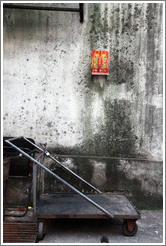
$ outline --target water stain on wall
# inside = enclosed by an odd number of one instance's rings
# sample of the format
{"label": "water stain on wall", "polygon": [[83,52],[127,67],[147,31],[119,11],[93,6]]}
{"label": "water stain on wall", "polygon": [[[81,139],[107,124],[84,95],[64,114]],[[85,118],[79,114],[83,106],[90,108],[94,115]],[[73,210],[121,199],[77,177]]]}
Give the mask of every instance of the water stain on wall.
{"label": "water stain on wall", "polygon": [[[14,10],[4,9],[4,93],[4,129],[5,135],[10,135],[14,132],[18,135],[26,134],[41,142],[47,142],[50,152],[57,154],[93,156],[103,156],[113,158],[125,158],[138,157],[138,151],[146,157],[162,144],[162,103],[160,99],[162,92],[162,4],[150,3],[110,3],[87,3],[85,7],[85,22],[80,24],[78,15],[69,13],[57,13]],[[141,204],[148,195],[142,192],[140,179],[126,177],[126,173],[118,168],[119,161],[108,162],[106,172],[107,188],[103,182],[103,187],[109,191],[124,188],[130,190],[135,197],[139,192],[142,196]],[[91,54],[92,50],[108,50],[110,59],[110,73],[102,89],[99,84],[94,84],[90,74]],[[90,160],[75,158],[73,162],[78,173],[89,180],[94,180],[94,168]],[[155,193],[149,195],[149,201],[161,201],[161,197]],[[45,181],[51,182],[52,188],[56,187],[56,182],[49,177]],[[66,175],[52,165],[50,167],[61,175]],[[69,177],[65,176],[70,182],[72,181]],[[160,150],[159,157],[163,158]],[[162,186],[158,182],[156,186]],[[148,167],[152,166],[149,161]]]}
{"label": "water stain on wall", "polygon": [[135,145],[137,138],[135,135],[130,122],[131,118],[131,107],[129,102],[124,100],[120,101],[114,100],[113,102],[105,101],[104,105],[105,113],[105,117],[103,126],[101,126],[100,133],[94,135],[89,128],[89,138],[86,139],[83,145],[83,153],[91,153],[91,155],[116,156],[133,156],[136,154]]}

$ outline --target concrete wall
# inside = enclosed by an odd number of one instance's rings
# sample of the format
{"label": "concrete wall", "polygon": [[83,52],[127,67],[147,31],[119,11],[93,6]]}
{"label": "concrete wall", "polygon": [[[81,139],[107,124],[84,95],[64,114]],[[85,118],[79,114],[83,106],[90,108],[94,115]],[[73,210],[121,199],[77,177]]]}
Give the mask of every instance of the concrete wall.
{"label": "concrete wall", "polygon": [[[163,52],[162,48],[163,3],[84,3],[84,24],[79,23],[79,13],[4,9],[4,58],[3,107],[4,119],[3,124],[4,136],[25,136],[33,138],[37,143],[47,143],[47,147],[54,153],[68,156],[69,165],[91,182],[105,191],[127,191],[137,204],[141,202],[140,207],[162,207],[162,117],[163,111],[162,92]],[[91,76],[91,54],[93,50],[105,50],[109,52],[109,70],[110,74],[107,79]],[[100,84],[101,80],[104,84],[102,88]]]}

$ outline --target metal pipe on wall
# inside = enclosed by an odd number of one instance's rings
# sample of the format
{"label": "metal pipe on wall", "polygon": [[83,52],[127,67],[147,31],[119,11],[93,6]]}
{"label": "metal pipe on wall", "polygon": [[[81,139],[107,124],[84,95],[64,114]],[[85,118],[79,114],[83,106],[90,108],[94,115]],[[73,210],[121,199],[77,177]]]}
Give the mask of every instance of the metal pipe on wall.
{"label": "metal pipe on wall", "polygon": [[64,8],[54,7],[38,6],[27,5],[11,4],[3,4],[3,8],[15,9],[19,9],[34,10],[41,10],[54,11],[58,11],[73,12],[80,12],[80,9],[78,8]]}

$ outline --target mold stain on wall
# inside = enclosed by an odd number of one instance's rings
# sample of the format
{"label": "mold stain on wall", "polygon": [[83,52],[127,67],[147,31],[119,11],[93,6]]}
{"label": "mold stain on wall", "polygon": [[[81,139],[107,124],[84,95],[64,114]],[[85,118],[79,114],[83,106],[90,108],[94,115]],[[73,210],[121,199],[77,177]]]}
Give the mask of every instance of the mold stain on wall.
{"label": "mold stain on wall", "polygon": [[[15,73],[15,84],[12,92],[18,91],[17,104],[12,114],[15,119],[21,111],[21,118],[27,118],[28,127],[25,126],[22,132],[32,135],[36,134],[35,138],[39,137],[40,142],[44,136],[48,136],[43,141],[49,141],[50,148],[54,145],[71,148],[79,147],[83,154],[101,153],[107,156],[129,154],[135,155],[140,143],[145,152],[149,138],[144,131],[144,106],[147,100],[152,102],[152,97],[157,90],[156,77],[160,68],[157,58],[161,60],[157,44],[161,30],[161,4],[110,4],[90,3],[85,6],[86,19],[83,25],[75,21],[76,15],[67,13],[70,22],[75,23],[71,26],[66,25],[65,15],[61,13],[56,14],[32,11],[5,10],[4,15],[5,65],[5,90],[12,87],[10,83],[11,78],[10,74]],[[93,83],[90,73],[91,51],[105,49],[109,51],[110,63],[110,73],[103,88]],[[5,118],[5,129],[11,129],[9,117]],[[7,100],[9,106],[5,106],[5,114],[9,111],[11,100]],[[11,59],[14,64],[18,64],[13,71],[11,64]],[[74,31],[66,40],[65,35],[69,34],[70,30]],[[150,70],[157,63],[156,72]],[[150,46],[145,45],[146,36]],[[128,144],[133,147],[126,152]],[[24,68],[22,58],[26,63],[26,68]],[[11,88],[6,95],[11,96]],[[78,32],[83,36],[78,39]],[[145,48],[147,56],[142,53]],[[147,61],[146,69],[143,63]],[[13,122],[19,125],[19,120]],[[135,111],[136,117],[131,116]],[[22,18],[24,26],[20,24]],[[74,63],[65,63],[70,60]],[[41,117],[36,117],[38,112]],[[72,131],[70,126],[75,127]],[[12,71],[7,71],[8,67]],[[146,84],[144,89],[145,79]]]}
{"label": "mold stain on wall", "polygon": [[[110,158],[106,166],[107,191],[113,188],[121,189],[123,185],[127,190],[130,185],[130,192],[136,196],[137,192],[141,193],[143,198],[145,193],[141,186],[141,181],[133,176],[130,180],[126,173],[118,168],[121,159],[126,158],[146,159],[158,161],[162,159],[162,56],[162,3],[85,3],[85,22],[80,25],[78,13],[57,13],[37,11],[4,10],[4,17],[4,135],[23,135],[33,138],[38,142],[46,143],[49,150],[56,154],[87,156],[99,156]],[[109,73],[102,89],[98,83],[94,84],[90,72],[92,50],[107,50],[109,54]],[[78,173],[90,180],[95,180],[94,174],[94,167],[89,159],[85,160],[76,159],[72,161]],[[112,164],[111,158],[120,158]],[[149,199],[153,200],[153,194],[157,193],[153,191]],[[158,196],[157,200],[161,202],[161,197]],[[162,165],[157,167],[162,170]],[[162,186],[158,182],[156,186]],[[53,165],[49,166],[54,170]],[[152,164],[148,162],[148,167]]]}

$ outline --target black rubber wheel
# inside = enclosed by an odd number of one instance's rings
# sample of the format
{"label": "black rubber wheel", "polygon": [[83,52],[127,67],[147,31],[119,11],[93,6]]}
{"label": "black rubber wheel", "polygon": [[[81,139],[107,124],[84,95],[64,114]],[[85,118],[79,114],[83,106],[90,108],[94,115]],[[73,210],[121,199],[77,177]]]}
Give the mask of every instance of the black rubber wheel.
{"label": "black rubber wheel", "polygon": [[103,235],[100,240],[102,244],[103,243],[109,243],[109,240],[107,236],[105,235]]}
{"label": "black rubber wheel", "polygon": [[133,231],[129,231],[128,228],[127,221],[124,221],[122,226],[123,234],[126,236],[133,236],[137,233],[138,229],[137,223],[135,223]]}
{"label": "black rubber wheel", "polygon": [[39,222],[38,229],[38,240],[43,240],[44,236],[44,223],[43,222]]}

